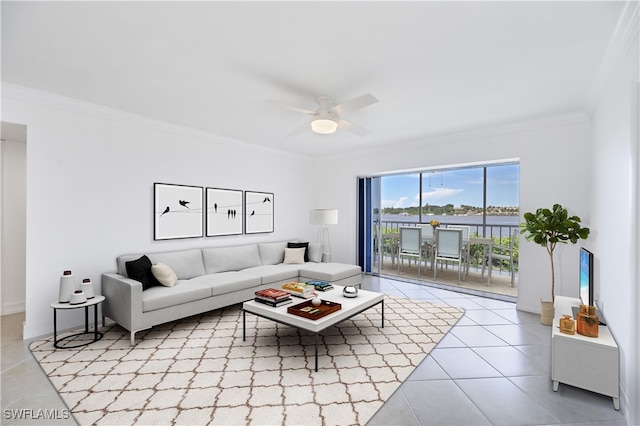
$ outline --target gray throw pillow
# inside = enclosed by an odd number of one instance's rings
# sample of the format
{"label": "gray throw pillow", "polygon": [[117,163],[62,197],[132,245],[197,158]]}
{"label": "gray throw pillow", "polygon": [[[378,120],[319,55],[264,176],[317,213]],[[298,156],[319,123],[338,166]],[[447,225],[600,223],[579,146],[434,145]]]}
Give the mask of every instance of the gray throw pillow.
{"label": "gray throw pillow", "polygon": [[307,251],[308,258],[310,262],[314,262],[318,263],[322,262],[323,248],[323,244],[321,243],[309,243],[309,245]]}

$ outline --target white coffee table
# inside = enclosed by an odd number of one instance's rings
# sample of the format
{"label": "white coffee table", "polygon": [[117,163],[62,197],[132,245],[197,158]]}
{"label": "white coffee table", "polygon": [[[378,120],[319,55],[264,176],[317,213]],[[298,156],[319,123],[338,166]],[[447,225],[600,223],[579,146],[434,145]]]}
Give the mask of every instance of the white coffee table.
{"label": "white coffee table", "polygon": [[318,334],[327,328],[346,320],[378,304],[382,304],[381,321],[381,326],[384,327],[384,294],[363,290],[358,290],[358,296],[354,298],[347,298],[342,295],[343,287],[334,285],[334,289],[326,292],[318,292],[320,299],[342,304],[342,308],[337,311],[316,320],[307,319],[287,312],[288,307],[304,302],[304,299],[295,297],[293,303],[275,308],[255,301],[243,302],[243,341],[246,341],[246,312],[250,313],[276,322],[312,332],[314,336],[315,350],[315,371],[318,372],[318,351],[317,340]]}

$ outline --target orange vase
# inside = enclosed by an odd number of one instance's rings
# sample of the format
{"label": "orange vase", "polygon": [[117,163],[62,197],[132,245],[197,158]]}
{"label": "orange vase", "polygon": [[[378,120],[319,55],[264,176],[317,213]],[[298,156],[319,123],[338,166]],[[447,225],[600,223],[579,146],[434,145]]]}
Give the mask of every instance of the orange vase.
{"label": "orange vase", "polygon": [[560,319],[559,325],[560,327],[560,332],[571,335],[575,334],[575,322],[571,316],[569,315],[563,315]]}
{"label": "orange vase", "polygon": [[599,325],[599,321],[598,317],[595,313],[595,306],[581,305],[577,320],[577,333],[589,337],[598,337]]}

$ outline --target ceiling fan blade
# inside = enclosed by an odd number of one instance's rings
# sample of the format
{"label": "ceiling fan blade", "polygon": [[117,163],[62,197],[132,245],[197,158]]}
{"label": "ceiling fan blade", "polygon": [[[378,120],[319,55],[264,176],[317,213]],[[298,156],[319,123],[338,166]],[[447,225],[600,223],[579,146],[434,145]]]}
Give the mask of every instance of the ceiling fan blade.
{"label": "ceiling fan blade", "polygon": [[379,101],[372,95],[369,93],[364,95],[363,95],[344,102],[340,104],[336,105],[329,109],[329,113],[330,112],[339,116],[365,107],[375,103]]}
{"label": "ceiling fan blade", "polygon": [[338,127],[341,128],[348,130],[359,135],[360,136],[364,136],[370,133],[369,130],[366,129],[351,122],[344,119],[340,119],[336,122],[338,122]]}
{"label": "ceiling fan blade", "polygon": [[310,130],[310,126],[311,120],[304,123],[300,126],[295,129],[286,136],[290,137],[295,136],[299,134],[303,133],[309,130]]}
{"label": "ceiling fan blade", "polygon": [[316,111],[314,111],[304,108],[291,105],[277,101],[271,100],[267,102],[276,104],[292,110],[301,113],[305,114],[312,115],[316,114]]}

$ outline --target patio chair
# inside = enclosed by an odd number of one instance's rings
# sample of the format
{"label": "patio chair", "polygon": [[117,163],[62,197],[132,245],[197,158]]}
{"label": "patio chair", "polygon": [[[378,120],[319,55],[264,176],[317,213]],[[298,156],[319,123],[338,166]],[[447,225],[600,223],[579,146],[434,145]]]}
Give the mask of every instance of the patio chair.
{"label": "patio chair", "polygon": [[519,230],[514,229],[509,239],[509,243],[507,246],[503,245],[493,244],[490,252],[488,256],[488,285],[490,284],[493,266],[493,259],[497,259],[501,261],[507,261],[509,264],[509,269],[511,276],[511,286],[514,287],[515,277],[514,250],[515,241]]}
{"label": "patio chair", "polygon": [[422,257],[422,229],[419,227],[400,227],[400,244],[398,252],[398,271],[399,273],[403,262],[403,258],[405,257],[409,258],[409,265],[411,257],[415,259],[418,267],[418,277],[420,274],[420,269]]}
{"label": "patio chair", "polygon": [[463,231],[462,236],[462,250],[463,262],[465,267],[464,271],[466,277],[468,275],[470,259],[470,246],[469,242],[470,238],[470,226],[462,225],[448,225],[447,228],[450,229],[459,229]]}
{"label": "patio chair", "polygon": [[460,283],[461,270],[463,269],[462,244],[462,237],[463,231],[459,229],[441,228],[436,233],[434,276],[434,281],[437,277],[438,261],[448,262],[449,261],[458,263],[458,283]]}

